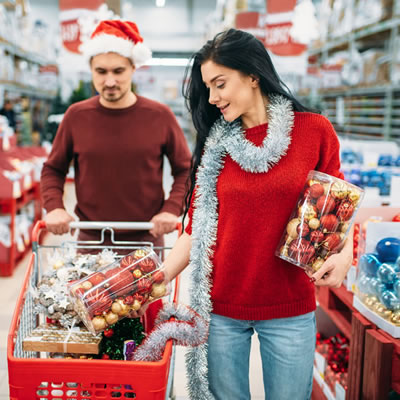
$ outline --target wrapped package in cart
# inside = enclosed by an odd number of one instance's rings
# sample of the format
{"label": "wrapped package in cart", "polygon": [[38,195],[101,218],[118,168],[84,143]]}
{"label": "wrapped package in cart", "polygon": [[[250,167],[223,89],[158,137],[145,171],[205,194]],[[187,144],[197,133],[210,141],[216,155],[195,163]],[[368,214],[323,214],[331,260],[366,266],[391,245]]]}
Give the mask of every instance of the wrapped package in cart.
{"label": "wrapped package in cart", "polygon": [[316,272],[323,264],[328,257],[341,249],[347,236],[363,197],[364,192],[361,188],[340,179],[318,171],[310,171],[305,185],[299,197],[296,205],[290,217],[275,254],[287,261],[303,268],[310,273]]}
{"label": "wrapped package in cart", "polygon": [[141,307],[169,294],[170,290],[170,285],[164,273],[161,261],[152,248],[148,247],[142,247],[98,271],[68,285],[69,294],[74,305],[75,310],[78,314],[90,332],[96,334],[103,331],[107,328],[128,315],[133,311],[139,311]]}

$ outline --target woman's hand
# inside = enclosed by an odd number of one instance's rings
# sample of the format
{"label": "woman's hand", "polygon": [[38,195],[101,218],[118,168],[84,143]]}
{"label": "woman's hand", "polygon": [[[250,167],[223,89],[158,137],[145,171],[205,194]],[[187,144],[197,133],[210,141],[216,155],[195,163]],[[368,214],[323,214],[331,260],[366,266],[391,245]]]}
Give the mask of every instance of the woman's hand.
{"label": "woman's hand", "polygon": [[351,266],[353,258],[353,241],[354,227],[353,225],[348,233],[348,236],[341,251],[328,257],[320,269],[311,276],[311,281],[315,281],[315,285],[322,286],[327,286],[335,288],[339,288],[347,274],[347,273]]}
{"label": "woman's hand", "polygon": [[339,288],[344,280],[351,265],[352,261],[352,256],[347,254],[348,253],[343,251],[336,254],[331,255],[325,262],[318,271],[314,273],[311,277],[313,281],[315,278],[315,285],[322,286],[327,286],[335,288]]}

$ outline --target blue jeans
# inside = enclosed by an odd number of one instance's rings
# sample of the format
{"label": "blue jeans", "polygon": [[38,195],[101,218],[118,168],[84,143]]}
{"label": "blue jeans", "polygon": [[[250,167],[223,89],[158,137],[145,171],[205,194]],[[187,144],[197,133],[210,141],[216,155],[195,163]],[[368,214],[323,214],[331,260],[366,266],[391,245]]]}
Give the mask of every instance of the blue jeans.
{"label": "blue jeans", "polygon": [[208,375],[210,389],[216,400],[250,400],[249,377],[249,363],[252,333],[257,332],[260,343],[260,347],[263,370],[263,377],[266,400],[307,400],[311,398],[313,375],[313,365],[316,337],[315,313],[314,312],[294,317],[257,321],[237,320],[213,314],[211,316],[208,344]]}

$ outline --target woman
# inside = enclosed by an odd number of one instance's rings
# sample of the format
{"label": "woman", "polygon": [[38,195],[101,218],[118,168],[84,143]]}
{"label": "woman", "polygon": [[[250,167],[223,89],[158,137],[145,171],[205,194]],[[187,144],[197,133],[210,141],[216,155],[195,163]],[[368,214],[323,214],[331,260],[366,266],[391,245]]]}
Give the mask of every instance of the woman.
{"label": "woman", "polygon": [[266,398],[274,400],[309,399],[311,395],[313,362],[315,342],[315,305],[314,285],[340,286],[352,262],[352,242],[348,240],[340,253],[330,257],[310,279],[302,269],[276,257],[274,253],[309,171],[315,169],[341,178],[337,135],[326,117],[309,112],[288,92],[278,76],[262,43],[250,34],[234,29],[218,34],[194,55],[186,92],[189,107],[198,136],[193,157],[192,182],[187,201],[189,220],[184,232],[164,262],[168,276],[172,279],[190,263],[192,269],[191,306],[211,322],[208,343],[190,351],[187,357],[190,396],[194,399],[249,399],[249,360],[251,337],[255,331],[259,336]]}

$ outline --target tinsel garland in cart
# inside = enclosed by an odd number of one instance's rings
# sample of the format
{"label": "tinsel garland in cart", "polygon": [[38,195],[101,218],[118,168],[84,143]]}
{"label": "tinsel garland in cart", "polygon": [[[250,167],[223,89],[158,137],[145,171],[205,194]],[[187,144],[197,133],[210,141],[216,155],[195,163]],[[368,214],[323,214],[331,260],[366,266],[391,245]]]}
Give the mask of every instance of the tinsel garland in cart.
{"label": "tinsel garland in cart", "polygon": [[[157,361],[161,360],[167,341],[173,339],[176,345],[195,347],[205,343],[208,336],[208,323],[200,315],[190,308],[182,304],[165,303],[163,308],[159,313],[155,323],[155,327],[140,346],[139,346],[133,354],[133,361]],[[176,320],[169,320],[174,316]]]}

